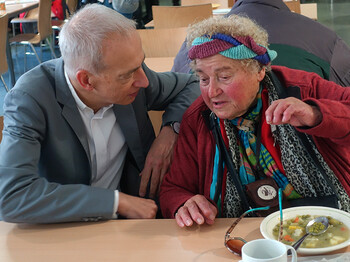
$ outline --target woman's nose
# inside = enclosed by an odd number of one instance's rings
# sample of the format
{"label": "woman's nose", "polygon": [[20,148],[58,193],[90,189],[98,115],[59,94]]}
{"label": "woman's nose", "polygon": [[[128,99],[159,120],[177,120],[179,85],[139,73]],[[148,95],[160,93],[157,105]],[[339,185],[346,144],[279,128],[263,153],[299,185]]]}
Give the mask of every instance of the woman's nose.
{"label": "woman's nose", "polygon": [[210,81],[208,92],[208,96],[211,98],[218,96],[220,93],[221,95],[221,90],[215,80],[211,80],[213,81]]}

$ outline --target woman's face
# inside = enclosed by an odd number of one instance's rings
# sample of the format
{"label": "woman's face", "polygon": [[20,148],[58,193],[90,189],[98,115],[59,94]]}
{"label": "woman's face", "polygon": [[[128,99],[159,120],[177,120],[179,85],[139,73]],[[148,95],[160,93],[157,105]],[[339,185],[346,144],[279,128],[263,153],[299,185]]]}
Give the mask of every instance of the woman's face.
{"label": "woman's face", "polygon": [[202,59],[197,59],[195,69],[200,81],[200,85],[202,96],[207,106],[221,119],[233,119],[244,114],[249,108],[255,100],[259,89],[259,84],[265,75],[265,69],[260,70],[260,72],[256,72],[255,70],[249,71],[250,69],[243,66],[240,61],[227,58],[219,54]]}

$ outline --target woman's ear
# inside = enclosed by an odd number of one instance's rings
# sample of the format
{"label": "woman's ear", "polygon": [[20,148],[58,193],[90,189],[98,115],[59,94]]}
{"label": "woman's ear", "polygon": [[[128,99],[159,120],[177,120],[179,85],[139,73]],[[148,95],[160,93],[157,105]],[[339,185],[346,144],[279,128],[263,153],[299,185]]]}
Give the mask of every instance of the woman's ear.
{"label": "woman's ear", "polygon": [[262,68],[258,73],[257,75],[258,79],[259,82],[263,80],[265,76],[266,72],[266,67],[265,66],[263,67]]}
{"label": "woman's ear", "polygon": [[93,89],[92,81],[93,75],[89,72],[85,70],[79,70],[76,74],[76,78],[79,83],[85,90],[90,91]]}

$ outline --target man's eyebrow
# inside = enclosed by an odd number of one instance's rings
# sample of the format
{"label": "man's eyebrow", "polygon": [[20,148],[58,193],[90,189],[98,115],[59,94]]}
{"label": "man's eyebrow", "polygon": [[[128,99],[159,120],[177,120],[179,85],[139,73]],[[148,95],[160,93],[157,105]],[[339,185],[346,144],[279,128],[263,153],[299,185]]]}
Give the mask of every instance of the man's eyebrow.
{"label": "man's eyebrow", "polygon": [[145,54],[141,64],[137,67],[130,70],[125,73],[121,74],[120,77],[126,76],[133,73],[139,69],[142,65],[142,63],[143,63],[145,59]]}

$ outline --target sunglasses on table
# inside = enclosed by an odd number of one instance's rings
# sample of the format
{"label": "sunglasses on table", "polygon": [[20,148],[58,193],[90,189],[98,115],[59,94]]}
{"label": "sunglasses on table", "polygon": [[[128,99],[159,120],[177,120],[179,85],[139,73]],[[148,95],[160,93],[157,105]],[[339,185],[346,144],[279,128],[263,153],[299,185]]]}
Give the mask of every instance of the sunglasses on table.
{"label": "sunglasses on table", "polygon": [[258,208],[250,209],[243,213],[240,217],[235,220],[231,226],[227,231],[225,235],[225,240],[224,244],[227,249],[231,252],[237,255],[241,255],[241,251],[243,246],[247,241],[240,237],[231,237],[230,235],[233,230],[242,219],[243,218],[249,213],[256,211],[263,210],[267,210],[271,207],[267,206],[266,207],[262,207]]}

